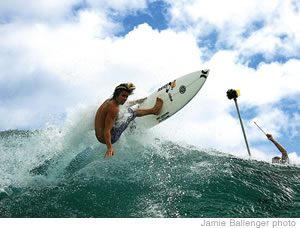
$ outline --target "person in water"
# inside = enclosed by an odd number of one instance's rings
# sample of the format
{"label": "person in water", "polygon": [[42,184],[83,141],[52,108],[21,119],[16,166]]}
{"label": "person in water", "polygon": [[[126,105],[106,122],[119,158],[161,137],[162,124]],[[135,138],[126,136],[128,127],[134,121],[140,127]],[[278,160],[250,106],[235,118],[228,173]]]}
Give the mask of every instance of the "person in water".
{"label": "person in water", "polygon": [[272,142],[274,143],[274,144],[282,154],[282,157],[281,158],[277,156],[273,158],[272,159],[272,163],[288,163],[289,161],[288,153],[287,153],[286,149],[275,140],[274,139],[271,134],[266,134],[267,138]]}
{"label": "person in water", "polygon": [[[156,104],[152,108],[148,109],[140,109],[138,108],[135,110],[129,107],[128,112],[124,121],[123,118],[118,118],[120,109],[119,108],[120,105],[124,105],[127,100],[128,96],[132,94],[136,87],[131,83],[123,83],[116,87],[112,98],[105,101],[99,108],[96,113],[95,120],[95,131],[96,137],[99,142],[107,145],[107,151],[104,158],[114,156],[114,150],[112,146],[120,137],[126,129],[132,120],[133,120],[137,117],[148,115],[159,115],[163,104],[163,100],[159,98],[156,99]],[[129,102],[129,106],[132,106],[139,103],[141,103],[147,98],[143,98],[132,102]]]}

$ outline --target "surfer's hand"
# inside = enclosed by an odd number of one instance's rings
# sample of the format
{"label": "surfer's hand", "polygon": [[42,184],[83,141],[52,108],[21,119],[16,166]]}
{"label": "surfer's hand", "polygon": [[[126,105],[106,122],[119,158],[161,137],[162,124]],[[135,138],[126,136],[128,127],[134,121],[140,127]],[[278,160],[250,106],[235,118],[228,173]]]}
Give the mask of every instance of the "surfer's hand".
{"label": "surfer's hand", "polygon": [[110,157],[114,155],[114,149],[112,148],[108,149],[107,150],[107,151],[104,157],[104,160],[107,156]]}

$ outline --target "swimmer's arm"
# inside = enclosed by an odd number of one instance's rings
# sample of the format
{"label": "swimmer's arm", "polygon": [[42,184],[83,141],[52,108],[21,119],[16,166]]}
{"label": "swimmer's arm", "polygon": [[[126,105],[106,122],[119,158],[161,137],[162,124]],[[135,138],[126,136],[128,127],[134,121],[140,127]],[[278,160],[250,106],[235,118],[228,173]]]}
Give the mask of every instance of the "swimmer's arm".
{"label": "swimmer's arm", "polygon": [[142,103],[143,101],[147,99],[147,97],[144,97],[146,98],[142,98],[134,101],[129,101],[128,104],[130,107],[134,105]]}
{"label": "swimmer's arm", "polygon": [[282,154],[282,158],[286,160],[287,158],[288,160],[288,155],[286,149],[273,138],[271,134],[268,134],[266,135],[270,141],[274,143],[274,144]]}
{"label": "swimmer's arm", "polygon": [[283,146],[274,140],[273,142],[275,145],[279,150],[282,154],[283,155],[287,155],[287,152]]}
{"label": "swimmer's arm", "polygon": [[108,155],[110,157],[114,155],[114,150],[112,146],[111,139],[111,130],[114,124],[115,120],[117,117],[118,113],[118,109],[111,109],[107,114],[105,121],[104,137],[106,145],[107,145],[107,151],[104,157],[105,159]]}

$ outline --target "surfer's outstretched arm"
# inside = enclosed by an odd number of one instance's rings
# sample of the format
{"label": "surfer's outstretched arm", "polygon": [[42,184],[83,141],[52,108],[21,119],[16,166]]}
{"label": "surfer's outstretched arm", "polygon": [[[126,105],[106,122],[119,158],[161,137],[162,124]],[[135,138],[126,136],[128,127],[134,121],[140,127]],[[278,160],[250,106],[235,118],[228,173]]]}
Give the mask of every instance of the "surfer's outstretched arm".
{"label": "surfer's outstretched arm", "polygon": [[137,108],[136,111],[137,116],[139,117],[152,114],[155,115],[159,115],[163,105],[163,101],[162,99],[157,97],[156,99],[156,103],[155,104],[152,108],[148,109],[143,109]]}
{"label": "surfer's outstretched arm", "polygon": [[274,143],[274,144],[282,154],[282,159],[284,159],[284,160],[288,159],[288,155],[286,149],[273,138],[271,134],[266,134],[267,138],[272,142]]}

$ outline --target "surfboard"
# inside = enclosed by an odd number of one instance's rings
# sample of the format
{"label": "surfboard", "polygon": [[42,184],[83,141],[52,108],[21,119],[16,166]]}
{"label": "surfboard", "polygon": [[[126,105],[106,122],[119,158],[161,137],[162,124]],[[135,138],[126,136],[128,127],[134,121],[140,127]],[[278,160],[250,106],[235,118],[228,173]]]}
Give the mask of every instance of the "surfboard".
{"label": "surfboard", "polygon": [[189,103],[200,90],[204,84],[209,74],[209,69],[205,69],[188,74],[175,79],[162,86],[148,96],[146,100],[142,103],[136,107],[145,109],[152,108],[155,104],[157,96],[163,100],[163,106],[159,115],[149,115],[141,117],[135,119],[136,126],[144,128],[151,128],[169,118]]}

